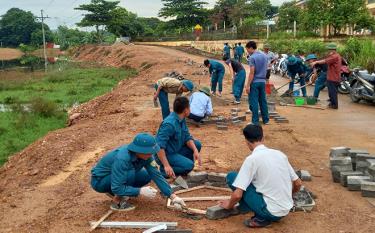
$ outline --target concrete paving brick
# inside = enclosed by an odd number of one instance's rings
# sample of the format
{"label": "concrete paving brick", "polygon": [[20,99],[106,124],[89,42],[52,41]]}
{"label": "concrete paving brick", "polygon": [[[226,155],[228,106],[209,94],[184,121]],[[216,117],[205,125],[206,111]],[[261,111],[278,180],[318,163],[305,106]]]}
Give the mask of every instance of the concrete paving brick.
{"label": "concrete paving brick", "polygon": [[312,179],[311,174],[306,170],[298,170],[300,171],[296,171],[296,173],[301,180],[304,181],[311,181]]}
{"label": "concrete paving brick", "polygon": [[245,121],[246,121],[246,115],[242,116],[240,116],[239,115],[238,120]]}
{"label": "concrete paving brick", "polygon": [[170,186],[172,190],[172,192],[175,192],[183,189],[181,186],[173,184],[170,184]]}
{"label": "concrete paving brick", "polygon": [[332,175],[332,179],[334,183],[340,183],[340,172],[336,171],[332,171],[331,173]]}
{"label": "concrete paving brick", "polygon": [[336,172],[349,171],[353,171],[352,168],[352,164],[347,164],[349,165],[337,165],[331,166],[331,171]]}
{"label": "concrete paving brick", "polygon": [[240,124],[244,121],[237,120],[236,121],[232,121],[232,124]]}
{"label": "concrete paving brick", "polygon": [[189,173],[187,177],[187,181],[190,182],[195,182],[199,183],[199,182],[203,184],[208,178],[208,176],[207,172],[204,171],[196,172],[193,171]]}
{"label": "concrete paving brick", "polygon": [[330,157],[337,157],[348,156],[349,154],[349,152],[347,152],[351,149],[347,147],[332,147],[330,151]]}
{"label": "concrete paving brick", "polygon": [[235,209],[229,210],[227,210],[217,205],[215,206],[214,206],[207,208],[206,217],[211,220],[214,220],[226,218],[234,215],[238,215],[239,213],[239,211]]}
{"label": "concrete paving brick", "polygon": [[247,109],[246,114],[251,114],[251,112],[252,111],[248,110]]}
{"label": "concrete paving brick", "polygon": [[347,179],[347,187],[349,191],[361,191],[361,185],[362,181],[370,181],[370,177],[368,176],[348,176]]}
{"label": "concrete paving brick", "polygon": [[347,187],[347,177],[350,176],[364,176],[364,173],[359,171],[345,171],[343,172],[339,172],[340,176],[340,182],[342,186]]}
{"label": "concrete paving brick", "polygon": [[333,166],[350,165],[352,164],[351,157],[336,157],[334,158],[330,158],[330,164],[331,168]]}
{"label": "concrete paving brick", "polygon": [[357,155],[360,154],[369,154],[367,150],[356,149],[352,149],[348,151],[349,155],[350,157],[351,155],[352,161],[353,162],[357,161],[356,160]]}
{"label": "concrete paving brick", "polygon": [[232,121],[236,121],[240,119],[239,118],[237,115],[236,117],[232,117],[231,119]]}
{"label": "concrete paving brick", "polygon": [[375,159],[375,155],[363,154],[357,154],[356,159],[356,161],[357,163],[361,161],[366,162],[367,159]]}
{"label": "concrete paving brick", "polygon": [[366,171],[367,173],[368,174],[373,177],[375,177],[375,165],[371,165],[373,166],[368,167]]}
{"label": "concrete paving brick", "polygon": [[285,119],[275,119],[276,123],[289,123],[289,120]]}
{"label": "concrete paving brick", "polygon": [[221,173],[212,172],[208,173],[208,181],[213,182],[217,182],[226,183],[226,175],[228,174],[224,173]]}
{"label": "concrete paving brick", "polygon": [[217,127],[218,130],[228,130],[228,126],[226,125],[222,125],[218,124]]}
{"label": "concrete paving brick", "polygon": [[231,113],[235,113],[233,112],[237,113],[240,112],[240,109],[238,108],[232,108],[231,111]]}
{"label": "concrete paving brick", "polygon": [[361,184],[361,189],[363,198],[364,197],[375,197],[375,182],[365,181],[364,180]]}

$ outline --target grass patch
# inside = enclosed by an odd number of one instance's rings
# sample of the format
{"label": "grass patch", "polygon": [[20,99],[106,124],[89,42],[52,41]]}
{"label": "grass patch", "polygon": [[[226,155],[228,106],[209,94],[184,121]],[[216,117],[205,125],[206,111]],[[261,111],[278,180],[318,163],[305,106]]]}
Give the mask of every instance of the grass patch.
{"label": "grass patch", "polygon": [[0,103],[7,104],[13,112],[0,112],[0,166],[7,161],[9,156],[23,149],[30,144],[50,131],[64,127],[67,119],[67,114],[64,107],[73,105],[75,103],[82,103],[108,92],[121,80],[128,78],[136,74],[136,71],[113,68],[95,68],[90,66],[89,68],[82,68],[82,63],[77,66],[66,68],[62,71],[58,71],[50,73],[41,78],[33,79],[22,79],[0,80]]}

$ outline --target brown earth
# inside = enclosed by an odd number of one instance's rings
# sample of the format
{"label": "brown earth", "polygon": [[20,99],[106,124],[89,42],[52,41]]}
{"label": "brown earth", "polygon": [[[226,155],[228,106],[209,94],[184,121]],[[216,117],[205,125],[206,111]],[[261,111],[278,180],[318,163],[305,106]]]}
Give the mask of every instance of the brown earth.
{"label": "brown earth", "polygon": [[0,48],[0,60],[11,60],[19,58],[24,54],[23,52],[17,49],[5,48]]}
{"label": "brown earth", "polygon": [[[159,109],[153,107],[152,97],[153,93],[152,84],[165,73],[174,70],[180,71],[197,83],[208,85],[209,81],[208,77],[190,75],[200,68],[186,64],[185,60],[190,59],[200,63],[204,58],[171,49],[147,46],[130,46],[118,45],[110,47],[85,46],[78,51],[76,59],[83,61],[95,61],[105,65],[119,67],[132,67],[140,70],[139,75],[132,79],[123,81],[110,93],[96,98],[72,111],[76,116],[72,126],[52,132],[12,157],[0,170],[0,232],[87,232],[89,228],[89,221],[97,220],[107,212],[110,201],[106,196],[95,192],[89,187],[90,169],[104,153],[131,140],[136,133],[144,131],[155,133],[161,121],[161,114]],[[313,181],[304,184],[318,196],[316,209],[310,213],[292,213],[281,221],[266,229],[256,230],[262,232],[374,232],[375,220],[375,209],[367,200],[361,197],[359,192],[350,192],[339,185],[332,182],[328,166],[329,147],[345,145],[355,148],[364,148],[375,154],[375,108],[364,104],[352,104],[346,96],[340,96],[341,105],[339,111],[305,109],[286,107],[278,107],[278,112],[290,120],[290,124],[279,125],[273,122],[265,127],[266,145],[285,151],[295,169],[307,169],[313,174]],[[191,134],[202,141],[203,166],[196,170],[218,171],[223,172],[238,169],[249,152],[244,143],[241,133],[242,126],[231,126],[228,131],[220,132],[213,126],[206,126],[199,128],[191,127]],[[138,207],[135,211],[127,213],[114,213],[108,220],[121,221],[177,221],[181,228],[191,228],[195,232],[241,232],[250,231],[243,226],[242,222],[246,216],[238,216],[223,220],[211,221],[204,219],[197,221],[183,218],[178,214],[166,208],[165,200],[160,197],[154,200],[136,198],[131,201]],[[215,113],[228,114],[231,107],[232,106],[215,105]],[[224,98],[230,99],[229,91],[230,83],[227,75],[225,85]],[[98,229],[97,232],[142,232],[135,230],[121,230]],[[279,85],[286,80],[274,77],[275,83]],[[240,107],[244,111],[248,108],[244,102]]]}

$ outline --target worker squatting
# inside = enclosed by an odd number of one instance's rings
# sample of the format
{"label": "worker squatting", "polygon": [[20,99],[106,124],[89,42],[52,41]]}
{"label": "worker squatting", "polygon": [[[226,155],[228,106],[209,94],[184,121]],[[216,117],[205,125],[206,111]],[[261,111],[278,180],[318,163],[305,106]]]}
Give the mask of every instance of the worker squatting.
{"label": "worker squatting", "polygon": [[[201,153],[202,144],[190,134],[186,121],[187,117],[198,122],[213,112],[211,97],[216,91],[215,86],[201,88],[190,96],[190,100],[180,95],[185,92],[193,92],[194,84],[189,80],[180,80],[172,78],[162,78],[155,83],[155,89],[154,100],[159,99],[161,107],[163,120],[155,136],[145,133],[138,133],[130,143],[115,149],[104,155],[91,171],[91,185],[94,190],[100,193],[106,193],[112,197],[111,209],[119,211],[129,211],[136,208],[128,200],[133,197],[142,196],[154,199],[158,191],[149,185],[152,179],[164,197],[171,198],[171,204],[178,208],[182,209],[187,206],[182,199],[174,193],[166,179],[186,175],[192,171],[196,163],[200,166],[202,162]],[[252,123],[243,128],[243,133],[248,149],[252,152],[244,160],[239,172],[228,172],[227,177],[227,184],[233,191],[230,199],[219,202],[220,206],[226,209],[236,209],[242,213],[254,212],[253,216],[243,222],[247,227],[264,227],[287,216],[293,205],[292,194],[299,191],[302,183],[291,166],[286,155],[280,151],[268,148],[264,143],[263,129],[260,125],[258,113],[258,104],[260,107],[263,124],[267,125],[269,121],[265,90],[269,66],[272,62],[266,54],[257,50],[257,44],[253,41],[246,43],[246,49],[249,54],[250,73],[246,83],[246,75],[242,63],[225,54],[224,59],[233,76],[233,87],[234,103],[239,104],[244,88],[249,96],[249,107],[253,114]],[[221,63],[213,60],[205,60],[204,63],[210,70],[212,85],[219,83],[219,96],[222,91],[221,80],[224,75],[225,69]],[[310,55],[312,67],[327,63],[329,71],[329,66],[337,55],[333,51],[328,59],[319,61]],[[168,94],[177,94],[173,104],[173,113],[169,110]],[[333,99],[332,104],[336,104]]]}

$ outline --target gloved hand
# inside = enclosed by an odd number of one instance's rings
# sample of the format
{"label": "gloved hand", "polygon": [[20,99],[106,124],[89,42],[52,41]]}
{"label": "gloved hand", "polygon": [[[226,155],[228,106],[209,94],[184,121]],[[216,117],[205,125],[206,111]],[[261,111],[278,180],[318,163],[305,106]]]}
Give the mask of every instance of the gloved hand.
{"label": "gloved hand", "polygon": [[156,195],[158,191],[155,189],[149,186],[145,186],[147,187],[142,187],[140,190],[140,195],[144,196],[148,198],[154,198]]}
{"label": "gloved hand", "polygon": [[175,196],[171,201],[171,205],[172,203],[175,207],[179,208],[186,207],[186,205],[182,198],[181,198],[177,196]]}

